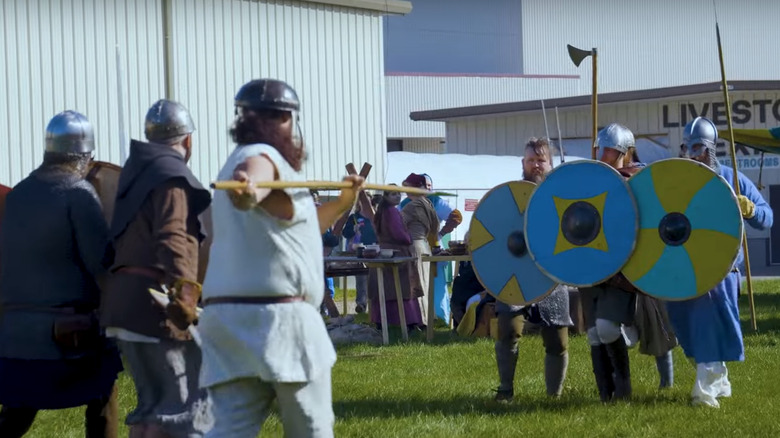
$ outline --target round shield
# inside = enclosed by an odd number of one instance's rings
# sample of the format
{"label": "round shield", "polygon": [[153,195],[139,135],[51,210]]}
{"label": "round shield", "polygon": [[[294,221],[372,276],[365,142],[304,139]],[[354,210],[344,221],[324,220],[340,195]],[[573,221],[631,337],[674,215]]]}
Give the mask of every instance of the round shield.
{"label": "round shield", "polygon": [[562,164],[553,170],[535,190],[529,200],[525,225],[525,235],[529,252],[540,269],[557,282],[579,287],[592,286],[606,280],[619,272],[633,252],[638,226],[638,216],[635,201],[624,178],[609,165],[595,160],[583,160]]}
{"label": "round shield", "polygon": [[469,229],[469,249],[472,259],[472,267],[477,277],[488,292],[499,300],[511,305],[524,305],[538,301],[546,297],[556,286],[553,280],[540,271],[529,255],[523,233],[524,216],[528,199],[536,185],[526,181],[515,181],[496,186],[482,198],[473,214]]}
{"label": "round shield", "polygon": [[694,298],[711,290],[729,273],[738,255],[744,226],[735,194],[726,180],[705,165],[688,159],[672,158],[656,161],[630,178],[629,183],[637,203],[640,227],[635,251],[621,271],[638,290],[662,300],[676,301]]}

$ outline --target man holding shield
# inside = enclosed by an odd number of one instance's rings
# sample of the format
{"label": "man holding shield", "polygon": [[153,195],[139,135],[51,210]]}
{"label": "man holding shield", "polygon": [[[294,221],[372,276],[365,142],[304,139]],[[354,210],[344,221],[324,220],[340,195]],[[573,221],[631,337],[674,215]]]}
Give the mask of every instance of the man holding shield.
{"label": "man holding shield", "polygon": [[[568,327],[573,325],[569,312],[569,302],[568,287],[559,284],[546,298],[537,303],[527,306],[510,305],[496,300],[496,311],[498,318],[498,339],[495,344],[495,351],[500,383],[495,397],[496,401],[511,401],[514,395],[513,384],[518,355],[518,342],[523,330],[524,320],[541,325],[541,333],[545,350],[545,382],[548,395],[554,397],[560,396],[568,367]],[[526,145],[523,161],[523,180],[540,184],[552,169],[552,157],[548,140],[531,138]]]}
{"label": "man holding shield", "polygon": [[[629,284],[625,284],[625,291],[637,293],[634,319],[634,323],[622,327],[630,339],[638,337],[640,354],[655,356],[657,369],[660,377],[660,388],[672,387],[674,375],[672,349],[677,346],[677,340],[671,327],[665,307],[661,301],[657,299],[642,293]],[[615,168],[624,178],[628,179],[646,166],[637,160],[636,153],[635,140],[632,132],[624,126],[616,123],[611,123],[599,132],[597,139],[600,154],[599,159]]]}
{"label": "man holding shield", "polygon": [[[731,385],[728,379],[727,361],[744,361],[744,348],[738,309],[738,298],[740,279],[738,265],[743,263],[744,256],[741,249],[730,273],[713,289],[704,295],[691,300],[666,303],[671,320],[685,354],[696,366],[696,379],[692,392],[693,405],[702,405],[719,408],[718,398],[731,396]],[[718,137],[715,125],[708,118],[698,117],[685,126],[683,134],[682,155],[706,165],[719,174],[733,187],[733,168],[726,166],[721,166],[716,158],[715,150]],[[773,212],[756,187],[744,174],[738,172],[740,194],[737,198],[742,216],[749,226],[759,230],[770,228],[773,223]]]}

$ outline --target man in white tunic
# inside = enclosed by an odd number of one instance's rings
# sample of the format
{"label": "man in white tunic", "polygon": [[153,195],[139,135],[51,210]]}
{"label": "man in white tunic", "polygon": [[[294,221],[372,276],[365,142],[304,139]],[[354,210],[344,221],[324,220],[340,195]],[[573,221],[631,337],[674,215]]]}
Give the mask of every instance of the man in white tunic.
{"label": "man in white tunic", "polygon": [[[331,370],[336,360],[336,354],[318,310],[323,299],[324,276],[321,235],[352,207],[364,181],[361,176],[346,177],[354,186],[342,191],[338,199],[316,208],[308,190],[303,188],[276,190],[252,188],[215,192],[213,204],[214,239],[211,258],[203,287],[204,309],[198,326],[202,339],[203,362],[200,386],[208,388],[213,402],[215,425],[207,437],[255,438],[268,415],[272,401],[276,398],[286,437],[332,437],[334,421],[331,393]],[[219,173],[219,179],[251,182],[272,181],[301,181],[305,150],[297,123],[300,106],[296,91],[280,80],[262,79],[246,83],[235,96],[236,118],[230,132],[236,147]]]}

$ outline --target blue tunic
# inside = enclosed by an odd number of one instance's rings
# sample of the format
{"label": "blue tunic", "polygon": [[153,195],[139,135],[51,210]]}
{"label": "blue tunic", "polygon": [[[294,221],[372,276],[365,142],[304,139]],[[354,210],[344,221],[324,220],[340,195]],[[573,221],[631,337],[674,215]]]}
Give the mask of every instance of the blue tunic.
{"label": "blue tunic", "polygon": [[[744,348],[738,308],[738,297],[740,278],[739,272],[732,272],[711,291],[696,299],[679,302],[667,302],[668,313],[680,344],[688,357],[693,357],[697,363],[735,361],[744,361]],[[771,227],[773,222],[773,214],[771,208],[751,181],[740,172],[738,176],[741,194],[745,196],[755,204],[755,217],[746,220],[747,224],[759,230]],[[719,173],[733,188],[733,171],[730,167],[720,166]],[[744,256],[741,249],[736,262],[736,267],[743,263]]]}

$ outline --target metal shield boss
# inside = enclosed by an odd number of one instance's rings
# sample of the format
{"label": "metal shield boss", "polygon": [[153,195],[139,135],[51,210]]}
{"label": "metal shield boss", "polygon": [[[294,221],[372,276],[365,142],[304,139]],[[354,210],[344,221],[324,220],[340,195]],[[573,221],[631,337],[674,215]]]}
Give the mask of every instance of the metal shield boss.
{"label": "metal shield boss", "polygon": [[722,177],[705,165],[688,159],[672,158],[656,161],[630,178],[629,184],[637,202],[640,223],[635,252],[623,268],[623,274],[636,287],[644,293],[663,300],[678,301],[695,298],[708,292],[728,275],[739,253],[744,227],[740,210],[733,189]]}
{"label": "metal shield boss", "polygon": [[469,249],[472,259],[472,267],[479,280],[489,293],[501,301],[511,305],[524,305],[539,301],[547,297],[556,286],[555,282],[540,271],[531,258],[527,250],[523,227],[527,202],[536,185],[526,181],[515,181],[499,185],[490,190],[480,201],[472,217],[469,228]]}
{"label": "metal shield boss", "polygon": [[611,166],[595,160],[583,160],[563,164],[555,168],[535,190],[529,199],[525,225],[525,235],[528,249],[537,266],[553,280],[564,284],[581,287],[591,286],[601,283],[619,272],[633,252],[638,228],[638,215],[635,201],[624,178]]}

